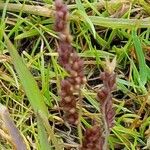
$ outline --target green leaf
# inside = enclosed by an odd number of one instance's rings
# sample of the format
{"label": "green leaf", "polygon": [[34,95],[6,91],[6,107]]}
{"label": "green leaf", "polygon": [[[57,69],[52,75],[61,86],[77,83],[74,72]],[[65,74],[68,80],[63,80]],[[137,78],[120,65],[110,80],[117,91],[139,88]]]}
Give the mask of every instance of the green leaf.
{"label": "green leaf", "polygon": [[[23,62],[21,58],[17,52],[16,48],[14,46],[11,42],[6,34],[4,34],[4,36],[8,49],[13,60],[14,65],[19,77],[24,88],[26,94],[34,110],[34,111],[38,118],[38,127],[40,140],[41,148],[42,150],[46,150],[49,149],[48,140],[47,135],[45,129],[49,132],[48,133],[52,139],[51,139],[54,145],[54,146],[57,150],[61,150],[56,138],[55,137],[54,133],[51,128],[48,121],[48,111],[46,106],[44,102],[44,97],[41,93],[35,80],[32,75],[29,71],[25,64]],[[47,145],[43,145],[45,143]],[[42,122],[43,124],[40,123]],[[44,141],[44,143],[42,142]]]}
{"label": "green leaf", "polygon": [[25,38],[31,37],[39,34],[39,32],[35,29],[31,29],[33,30],[30,30],[18,35],[15,37],[15,40],[19,40]]}
{"label": "green leaf", "polygon": [[41,117],[37,115],[38,127],[39,138],[40,144],[40,150],[51,150],[51,147],[50,147],[48,142],[47,135],[43,122],[44,121],[40,118]]}
{"label": "green leaf", "polygon": [[78,12],[81,17],[82,15],[82,18],[87,22],[85,23],[89,23],[88,24],[91,29],[93,33],[94,38],[96,38],[96,32],[94,26],[92,22],[89,18],[89,17],[86,13],[83,5],[82,4],[80,0],[76,0],[76,3],[78,8]]}
{"label": "green leaf", "polygon": [[142,48],[140,40],[138,36],[137,35],[136,31],[134,29],[132,32],[132,37],[136,52],[137,58],[138,58],[139,68],[140,79],[142,83],[142,85],[145,85],[147,81],[147,69],[146,65],[145,58]]}
{"label": "green leaf", "polygon": [[23,62],[16,49],[9,39],[5,33],[4,36],[7,45],[8,51],[9,51],[11,56],[13,60],[14,65],[19,77],[22,84],[24,88],[26,94],[36,114],[38,111],[42,113],[47,116],[48,115],[48,111],[46,105],[45,105],[43,96],[40,91],[36,82],[32,75],[29,71],[25,64]]}
{"label": "green leaf", "polygon": [[131,19],[115,18],[106,17],[94,16],[89,16],[89,18],[94,25],[96,25],[105,27],[109,28],[108,27],[115,29],[118,28],[127,29],[136,28],[134,27],[143,28],[149,28],[150,26],[150,20],[148,19]]}

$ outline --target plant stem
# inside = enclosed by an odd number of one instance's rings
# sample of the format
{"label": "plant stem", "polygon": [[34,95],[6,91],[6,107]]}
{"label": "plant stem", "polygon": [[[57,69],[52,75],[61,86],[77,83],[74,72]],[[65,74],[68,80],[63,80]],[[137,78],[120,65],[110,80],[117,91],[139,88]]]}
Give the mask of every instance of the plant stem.
{"label": "plant stem", "polygon": [[[38,15],[40,16],[51,17],[52,15],[52,10],[46,7],[39,6],[35,6],[23,4],[14,4],[10,3],[8,4],[7,5],[7,10],[9,11],[16,12],[20,12],[22,9],[22,12],[30,14]],[[7,3],[0,2],[0,10],[3,10],[6,4]]]}
{"label": "plant stem", "polygon": [[[110,130],[108,126],[108,124],[106,119],[107,117],[106,116],[105,109],[105,105],[102,109],[102,118],[104,125],[103,124],[104,130],[104,136],[105,140],[104,141],[103,150],[108,150],[108,141],[109,133],[110,131],[108,130]],[[107,97],[106,102],[106,104],[109,99],[110,99],[111,95],[110,93]]]}
{"label": "plant stem", "polygon": [[82,95],[80,90],[79,92],[79,112],[78,116],[79,114],[78,123],[78,133],[80,141],[80,145],[82,145],[82,129],[81,124],[82,126],[81,122],[82,112]]}

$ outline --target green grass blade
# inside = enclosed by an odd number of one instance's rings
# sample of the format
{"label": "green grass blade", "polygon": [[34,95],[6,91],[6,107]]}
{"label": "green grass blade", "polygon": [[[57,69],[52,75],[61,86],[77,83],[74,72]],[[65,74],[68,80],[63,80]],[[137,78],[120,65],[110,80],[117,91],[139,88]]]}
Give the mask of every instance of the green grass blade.
{"label": "green grass blade", "polygon": [[138,59],[139,67],[139,72],[141,81],[143,85],[145,85],[147,81],[147,69],[146,65],[145,58],[142,48],[140,40],[138,36],[137,35],[135,30],[133,30],[132,35],[133,42],[135,47],[136,54]]}
{"label": "green grass blade", "polygon": [[131,19],[115,18],[104,17],[94,16],[89,16],[89,18],[94,25],[102,26],[105,27],[109,27],[114,29],[118,28],[129,29],[137,27],[138,28],[149,28],[150,26],[150,19]]}
{"label": "green grass blade", "polygon": [[62,144],[61,146],[57,138],[55,137],[53,129],[49,124],[48,119],[39,112],[38,115],[38,116],[40,119],[43,125],[47,131],[49,135],[52,142],[53,143],[56,150],[62,150],[63,149]]}
{"label": "green grass blade", "polygon": [[2,46],[1,42],[3,38],[3,33],[5,29],[5,19],[7,8],[9,1],[10,0],[7,0],[5,4],[4,5],[2,14],[0,20],[0,50],[4,49],[3,48],[3,44]]}
{"label": "green grass blade", "polygon": [[9,39],[5,33],[4,36],[7,45],[8,51],[9,51],[11,56],[13,60],[14,65],[19,77],[24,88],[26,94],[36,114],[38,111],[42,113],[47,116],[48,112],[46,106],[44,102],[44,98],[43,98],[42,94],[41,94],[37,84],[32,75],[29,71],[26,66],[23,62],[16,49]]}
{"label": "green grass blade", "polygon": [[79,10],[78,11],[79,15],[83,17],[84,21],[85,19],[91,29],[93,33],[94,38],[96,38],[96,32],[94,26],[92,22],[89,18],[89,17],[86,13],[84,7],[81,2],[80,0],[76,0],[76,3]]}
{"label": "green grass blade", "polygon": [[39,119],[43,120],[40,122],[47,122],[42,125],[38,123],[39,135],[41,141],[40,142],[44,144],[43,142],[42,142],[44,138],[45,143],[46,144],[47,142],[47,145],[44,146],[40,145],[42,146],[42,150],[47,150],[48,144],[48,141],[45,141],[46,139],[48,140],[45,130],[45,129],[47,130],[49,135],[50,135],[52,141],[57,150],[61,150],[61,148],[59,148],[57,140],[55,137],[54,132],[52,131],[50,126],[48,122],[48,111],[46,106],[44,102],[44,98],[39,89],[37,84],[32,75],[29,71],[26,66],[23,62],[16,49],[9,39],[5,33],[4,36],[8,49],[13,60],[13,62],[19,77],[23,86],[27,96],[34,110],[34,111],[38,117],[42,117]]}
{"label": "green grass blade", "polygon": [[19,40],[25,38],[31,37],[39,34],[37,30],[36,29],[32,29],[30,30],[16,36],[15,39],[15,40]]}
{"label": "green grass blade", "polygon": [[47,134],[42,120],[43,119],[39,118],[41,117],[37,115],[38,127],[39,138],[40,144],[40,150],[51,150],[51,146],[50,148],[47,138]]}

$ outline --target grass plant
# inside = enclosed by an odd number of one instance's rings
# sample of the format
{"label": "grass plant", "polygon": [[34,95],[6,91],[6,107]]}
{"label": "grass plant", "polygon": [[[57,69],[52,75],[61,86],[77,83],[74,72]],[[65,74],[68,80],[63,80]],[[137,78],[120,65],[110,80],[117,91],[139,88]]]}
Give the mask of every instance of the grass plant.
{"label": "grass plant", "polygon": [[[116,56],[116,66],[115,70],[117,89],[113,93],[113,105],[115,112],[115,122],[108,138],[108,145],[110,150],[119,150],[123,149],[127,150],[150,149],[149,141],[150,137],[150,96],[149,92],[150,70],[150,33],[149,2],[142,0],[112,0],[108,1],[102,0],[85,0],[65,1],[68,7],[70,14],[68,19],[72,38],[72,46],[84,62],[84,72],[87,79],[86,84],[79,90],[81,91],[82,103],[77,103],[77,107],[82,112],[79,118],[80,124],[80,128],[74,125],[67,123],[63,118],[63,111],[60,105],[61,98],[60,96],[61,82],[68,74],[64,68],[58,62],[58,55],[57,51],[59,37],[55,29],[55,3],[51,0],[1,0],[0,3],[0,78],[0,106],[5,106],[5,109],[9,111],[10,119],[15,125],[23,139],[27,150],[35,149],[42,150],[61,150],[69,148],[79,149],[81,145],[84,132],[88,128],[92,127],[92,120],[100,121],[100,114],[99,103],[97,100],[97,91],[102,88],[102,83],[99,79],[99,75],[106,68],[106,58],[113,60]],[[10,137],[6,137],[9,128],[0,127],[0,149],[10,149],[14,148],[12,142],[10,142]],[[5,122],[1,116],[0,125]],[[0,109],[0,116],[2,111]]]}

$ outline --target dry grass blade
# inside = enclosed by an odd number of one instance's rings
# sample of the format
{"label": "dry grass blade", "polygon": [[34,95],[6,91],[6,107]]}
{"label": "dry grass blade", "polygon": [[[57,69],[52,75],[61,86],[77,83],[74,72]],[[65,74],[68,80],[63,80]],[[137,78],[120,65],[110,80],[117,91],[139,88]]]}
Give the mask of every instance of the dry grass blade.
{"label": "dry grass blade", "polygon": [[[43,16],[48,17],[52,16],[52,12],[49,8],[40,6],[33,6],[29,5],[15,4],[10,3],[7,5],[7,9],[8,11],[19,12],[23,9],[23,12],[27,13],[32,14]],[[4,3],[0,2],[0,9],[3,9],[5,7],[6,3]]]}
{"label": "dry grass blade", "polygon": [[9,115],[8,109],[4,106],[1,104],[0,105],[0,115],[5,127],[7,131],[10,136],[10,139],[9,137],[7,138],[11,143],[15,150],[27,150],[27,149],[22,137],[21,136],[13,121],[11,119]]}

